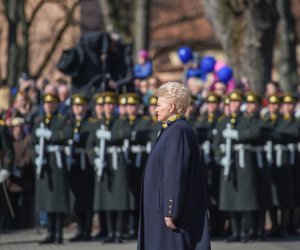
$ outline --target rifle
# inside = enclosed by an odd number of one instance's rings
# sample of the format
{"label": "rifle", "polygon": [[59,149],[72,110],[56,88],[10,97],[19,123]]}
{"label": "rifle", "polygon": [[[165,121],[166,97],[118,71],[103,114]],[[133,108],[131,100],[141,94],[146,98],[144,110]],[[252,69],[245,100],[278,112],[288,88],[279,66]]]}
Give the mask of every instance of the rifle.
{"label": "rifle", "polygon": [[[105,159],[105,138],[101,137],[103,138],[99,138],[100,140],[99,150],[98,153],[99,157],[99,161],[96,167],[97,167],[97,176],[99,180],[102,176],[103,170],[106,164]],[[103,123],[100,128],[100,131],[105,131],[105,126]]]}
{"label": "rifle", "polygon": [[[228,180],[230,171],[231,160],[232,146],[232,140],[229,136],[227,139],[226,137],[225,152],[225,156],[223,157],[221,161],[223,166],[224,166],[224,177],[227,181]],[[229,123],[226,125],[226,129],[231,130],[231,126]]]}
{"label": "rifle", "polygon": [[[45,138],[43,134],[44,133],[42,133],[39,139],[38,158],[37,156],[37,167],[36,171],[37,175],[37,177],[39,180],[41,175],[43,162],[44,154]],[[41,124],[40,122],[40,128],[43,132],[45,128],[45,125],[43,121]]]}

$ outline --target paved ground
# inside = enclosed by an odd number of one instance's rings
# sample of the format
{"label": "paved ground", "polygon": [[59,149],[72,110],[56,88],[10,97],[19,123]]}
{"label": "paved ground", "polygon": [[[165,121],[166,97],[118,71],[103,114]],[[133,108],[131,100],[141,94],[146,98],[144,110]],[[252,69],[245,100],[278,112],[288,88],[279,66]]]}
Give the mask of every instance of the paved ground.
{"label": "paved ground", "polygon": [[[0,242],[0,250],[36,250],[34,249],[42,250],[48,250],[52,249],[61,250],[78,250],[76,249],[93,250],[95,249],[100,250],[136,250],[136,242],[133,241],[129,242],[124,242],[124,244],[110,244],[104,245],[99,242],[77,243],[69,243],[68,240],[71,237],[73,230],[66,230],[64,235],[65,241],[63,245],[54,245],[40,246],[37,242],[45,237],[45,230],[43,230],[39,233],[34,229],[24,230],[11,232],[7,232],[1,235]],[[212,242],[212,250],[281,250],[300,250],[300,237],[296,238],[289,238],[285,241],[252,242],[246,244],[238,243],[232,243],[230,244],[224,243],[223,239],[214,239]]]}

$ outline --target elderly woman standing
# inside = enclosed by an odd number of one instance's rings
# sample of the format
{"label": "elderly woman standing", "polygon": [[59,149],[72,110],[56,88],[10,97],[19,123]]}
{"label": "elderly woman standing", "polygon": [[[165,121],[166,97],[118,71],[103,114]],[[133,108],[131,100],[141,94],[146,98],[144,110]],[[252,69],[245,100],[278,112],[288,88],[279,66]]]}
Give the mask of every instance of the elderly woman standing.
{"label": "elderly woman standing", "polygon": [[158,117],[158,121],[163,122],[163,127],[159,136],[150,154],[145,168],[141,199],[141,213],[138,246],[138,250],[153,250],[178,249],[183,250],[187,249],[206,250],[210,249],[210,242],[208,230],[206,196],[204,170],[196,136],[191,127],[184,117],[187,108],[190,102],[190,93],[182,84],[174,82],[168,82],[160,87],[157,92],[158,100],[156,112]]}

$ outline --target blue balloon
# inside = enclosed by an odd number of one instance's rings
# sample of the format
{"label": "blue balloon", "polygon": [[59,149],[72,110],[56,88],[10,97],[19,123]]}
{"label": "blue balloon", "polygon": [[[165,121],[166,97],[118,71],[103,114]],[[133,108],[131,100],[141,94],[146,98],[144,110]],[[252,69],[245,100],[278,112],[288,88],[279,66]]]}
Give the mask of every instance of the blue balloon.
{"label": "blue balloon", "polygon": [[228,66],[225,66],[223,67],[216,73],[219,80],[220,81],[226,84],[232,79],[233,75],[233,70],[232,68]]}
{"label": "blue balloon", "polygon": [[192,51],[189,47],[185,46],[183,46],[179,48],[177,52],[178,52],[178,55],[182,63],[184,63],[184,64],[193,59],[193,55]]}
{"label": "blue balloon", "polygon": [[205,56],[201,61],[201,68],[203,72],[204,73],[206,74],[214,71],[214,67],[216,63],[216,61],[214,57],[210,56]]}

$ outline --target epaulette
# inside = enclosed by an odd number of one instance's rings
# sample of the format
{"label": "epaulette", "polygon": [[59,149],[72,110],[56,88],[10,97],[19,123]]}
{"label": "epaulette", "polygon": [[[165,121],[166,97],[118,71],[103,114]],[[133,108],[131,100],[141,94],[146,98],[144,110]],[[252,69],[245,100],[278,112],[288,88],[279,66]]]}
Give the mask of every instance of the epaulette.
{"label": "epaulette", "polygon": [[97,118],[93,117],[89,117],[88,121],[91,123],[95,123],[99,120]]}
{"label": "epaulette", "polygon": [[264,121],[268,121],[269,120],[269,116],[267,115],[261,115],[260,118]]}
{"label": "epaulette", "polygon": [[150,121],[152,119],[148,116],[144,115],[143,117],[142,115],[142,119],[147,120],[145,121]]}
{"label": "epaulette", "polygon": [[219,122],[223,120],[225,118],[229,116],[222,114],[224,115],[222,115],[219,117],[218,117],[217,121]]}
{"label": "epaulette", "polygon": [[0,120],[0,126],[5,126],[5,121],[1,119]]}
{"label": "epaulette", "polygon": [[197,122],[204,122],[205,120],[206,119],[202,116],[201,116],[197,118]]}
{"label": "epaulette", "polygon": [[59,113],[57,116],[59,119],[65,119],[67,117]]}
{"label": "epaulette", "polygon": [[37,116],[34,120],[35,123],[39,123],[44,121],[44,117],[42,116]]}

